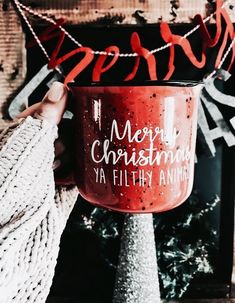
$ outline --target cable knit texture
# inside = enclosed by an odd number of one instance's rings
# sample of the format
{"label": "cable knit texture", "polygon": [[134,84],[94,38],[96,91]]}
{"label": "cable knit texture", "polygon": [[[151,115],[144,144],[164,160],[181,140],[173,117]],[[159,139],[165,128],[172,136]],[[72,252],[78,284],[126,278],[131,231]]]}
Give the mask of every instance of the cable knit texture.
{"label": "cable knit texture", "polygon": [[61,234],[78,195],[78,191],[75,186],[68,188],[62,187],[55,188],[52,166],[54,155],[54,141],[57,136],[57,127],[52,125],[47,122],[30,117],[12,125],[0,133],[0,303],[20,303],[45,302],[49,292],[53,277],[58,253]]}

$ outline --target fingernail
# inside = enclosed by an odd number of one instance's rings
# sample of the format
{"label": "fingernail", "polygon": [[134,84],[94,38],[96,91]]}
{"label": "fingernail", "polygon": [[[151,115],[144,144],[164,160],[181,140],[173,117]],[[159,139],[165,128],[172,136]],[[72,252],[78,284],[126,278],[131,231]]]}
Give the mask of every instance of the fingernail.
{"label": "fingernail", "polygon": [[63,96],[65,92],[65,88],[63,84],[59,82],[56,81],[55,83],[54,81],[51,87],[48,92],[46,97],[51,101],[56,102],[60,100]]}
{"label": "fingernail", "polygon": [[60,164],[61,166],[61,161],[60,160],[56,160],[53,162],[52,169],[55,170],[58,168],[59,168]]}

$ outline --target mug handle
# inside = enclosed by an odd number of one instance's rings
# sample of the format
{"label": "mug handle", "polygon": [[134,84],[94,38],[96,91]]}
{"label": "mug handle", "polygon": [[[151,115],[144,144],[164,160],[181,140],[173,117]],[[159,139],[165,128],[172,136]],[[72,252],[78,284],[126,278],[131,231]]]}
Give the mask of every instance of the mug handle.
{"label": "mug handle", "polygon": [[[74,142],[74,138],[72,134],[73,128],[72,123],[73,125],[74,118],[62,118],[62,120],[58,126],[58,131],[59,137],[61,137],[65,146],[65,149],[75,149]],[[71,172],[67,174],[61,176],[61,174],[58,170],[58,172],[54,171],[54,174],[55,184],[64,186],[69,185],[76,185],[75,177],[75,173],[72,169]],[[74,113],[73,104],[73,99],[71,91],[69,91],[68,97],[68,101],[67,110],[71,112],[72,114]],[[73,157],[73,152],[67,152],[70,157],[70,161],[74,162],[75,161],[75,157]],[[71,169],[75,166],[70,164]],[[67,123],[68,125],[65,124]]]}

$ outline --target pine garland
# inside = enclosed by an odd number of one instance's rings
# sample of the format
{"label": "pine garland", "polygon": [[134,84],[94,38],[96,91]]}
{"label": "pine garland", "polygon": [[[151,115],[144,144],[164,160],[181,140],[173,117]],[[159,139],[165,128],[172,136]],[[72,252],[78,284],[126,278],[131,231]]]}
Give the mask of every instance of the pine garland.
{"label": "pine garland", "polygon": [[[168,212],[154,215],[154,226],[157,243],[157,254],[159,270],[159,276],[162,298],[170,299],[182,297],[188,289],[193,279],[203,274],[213,274],[213,263],[210,256],[215,254],[218,238],[216,229],[210,225],[210,217],[220,201],[219,197],[216,194],[211,201],[205,203],[200,199],[200,195],[195,191],[186,202],[180,207]],[[123,221],[123,215],[99,208],[95,208],[88,214],[82,214],[79,221],[77,223],[77,227],[83,229],[87,229],[94,233],[100,238],[103,256],[110,265],[116,267],[117,263],[117,258],[113,254],[109,254],[110,243],[116,240],[119,244]]]}

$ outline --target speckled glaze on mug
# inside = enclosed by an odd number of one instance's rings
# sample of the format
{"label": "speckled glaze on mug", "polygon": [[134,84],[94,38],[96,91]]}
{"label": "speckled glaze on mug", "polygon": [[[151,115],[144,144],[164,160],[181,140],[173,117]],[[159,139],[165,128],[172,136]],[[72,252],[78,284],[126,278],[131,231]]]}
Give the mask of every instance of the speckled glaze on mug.
{"label": "speckled glaze on mug", "polygon": [[86,86],[75,84],[69,85],[74,97],[75,107],[76,143],[77,147],[76,156],[76,181],[81,194],[85,199],[95,205],[118,211],[134,213],[159,212],[169,210],[183,203],[191,193],[193,181],[198,102],[201,85],[195,82],[149,81],[141,84],[128,82],[120,84],[104,84],[94,83]]}

